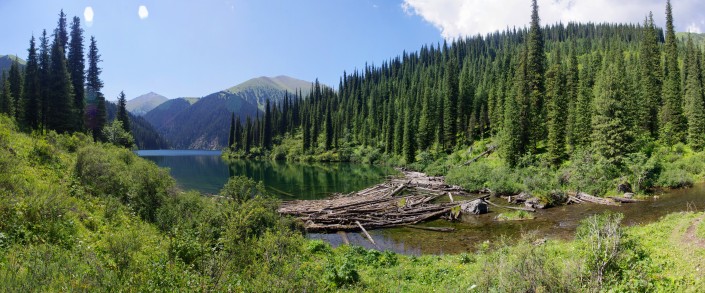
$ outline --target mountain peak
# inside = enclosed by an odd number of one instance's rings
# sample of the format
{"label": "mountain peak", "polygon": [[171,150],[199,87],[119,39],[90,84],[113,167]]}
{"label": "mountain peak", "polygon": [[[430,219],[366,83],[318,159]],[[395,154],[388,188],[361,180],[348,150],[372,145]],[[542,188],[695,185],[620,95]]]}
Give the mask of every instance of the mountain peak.
{"label": "mountain peak", "polygon": [[146,115],[145,114],[168,100],[169,99],[154,92],[149,92],[128,101],[127,100],[126,109],[135,115],[140,116]]}
{"label": "mountain peak", "polygon": [[292,93],[299,90],[308,92],[311,86],[311,82],[298,79],[288,76],[280,75],[275,77],[270,77],[264,76],[253,78],[226,90],[228,92],[235,94],[243,91],[255,89],[269,88],[279,90],[288,91]]}

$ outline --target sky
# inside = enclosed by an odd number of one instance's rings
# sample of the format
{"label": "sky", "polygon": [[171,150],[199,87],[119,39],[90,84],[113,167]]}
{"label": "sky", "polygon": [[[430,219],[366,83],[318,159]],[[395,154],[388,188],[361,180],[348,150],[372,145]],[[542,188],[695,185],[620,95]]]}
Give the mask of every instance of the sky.
{"label": "sky", "polygon": [[[152,91],[170,98],[203,96],[238,84],[254,77],[286,75],[309,81],[319,78],[320,82],[336,87],[342,73],[364,68],[365,64],[379,64],[403,53],[417,51],[423,44],[436,44],[459,37],[484,34],[509,27],[523,27],[529,22],[530,0],[208,0],[196,1],[174,0],[107,1],[103,0],[0,0],[0,54],[16,54],[26,59],[30,36],[38,37],[45,28],[49,34],[54,31],[61,8],[70,17],[77,16],[81,18],[87,48],[89,36],[95,36],[102,59],[104,94],[113,101],[123,89],[129,99]],[[538,0],[542,24],[573,21],[612,22],[642,22],[649,11],[653,11],[657,25],[664,25],[665,0]],[[705,0],[673,0],[676,31],[700,32],[705,31]]]}

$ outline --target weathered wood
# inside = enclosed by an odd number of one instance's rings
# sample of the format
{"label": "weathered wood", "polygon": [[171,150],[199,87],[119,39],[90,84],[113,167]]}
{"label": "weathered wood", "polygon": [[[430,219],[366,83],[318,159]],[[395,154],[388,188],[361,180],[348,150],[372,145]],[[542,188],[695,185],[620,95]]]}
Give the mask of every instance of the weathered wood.
{"label": "weathered wood", "polygon": [[451,192],[449,192],[447,193],[451,203],[454,202],[453,196],[452,196]]}
{"label": "weathered wood", "polygon": [[496,204],[491,202],[492,201],[485,200],[485,202],[493,206],[500,208],[517,210],[531,212],[536,212],[536,209],[530,208],[526,208],[509,206],[505,206]]}
{"label": "weathered wood", "polygon": [[404,227],[406,227],[416,229],[432,231],[441,232],[450,232],[455,231],[455,228],[451,227],[429,227],[414,225],[404,225]]}
{"label": "weathered wood", "polygon": [[620,204],[610,199],[606,198],[601,198],[590,195],[583,192],[578,192],[575,196],[576,198],[580,200],[597,204],[608,205],[616,206]]}
{"label": "weathered wood", "polygon": [[367,238],[372,244],[376,246],[376,244],[373,239],[365,229],[359,221],[354,221],[361,230]]}
{"label": "weathered wood", "polygon": [[462,165],[464,166],[468,165],[478,160],[482,157],[484,156],[488,156],[490,154],[496,149],[496,145],[491,145],[487,150],[476,157],[468,161],[467,161]]}
{"label": "weathered wood", "polygon": [[641,202],[644,200],[632,199],[634,198],[616,197],[607,197],[617,202],[622,203],[632,203]]}

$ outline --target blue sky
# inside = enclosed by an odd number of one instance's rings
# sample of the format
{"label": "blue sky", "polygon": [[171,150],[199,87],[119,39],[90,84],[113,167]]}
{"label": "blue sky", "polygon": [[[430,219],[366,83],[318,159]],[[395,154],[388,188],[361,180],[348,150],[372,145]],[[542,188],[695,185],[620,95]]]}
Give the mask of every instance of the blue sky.
{"label": "blue sky", "polygon": [[[365,62],[378,64],[407,50],[416,51],[422,44],[443,41],[437,28],[418,17],[406,14],[397,1],[346,0],[342,1],[261,1],[49,1],[1,0],[0,11],[13,13],[2,13],[0,24],[3,29],[0,54],[17,54],[25,59],[30,35],[38,36],[45,27],[50,34],[55,28],[60,8],[70,17],[79,16],[84,20],[85,37],[95,36],[102,56],[103,79],[105,83],[104,93],[111,101],[123,89],[129,98],[153,91],[171,98],[186,96],[201,96],[236,85],[253,77],[287,75],[306,80],[318,78],[322,82],[336,86],[344,70],[350,71],[364,67]],[[84,10],[90,5],[94,13],[92,25],[85,23]],[[138,15],[138,8],[141,4],[147,7],[148,17],[141,19]]]}
{"label": "blue sky", "polygon": [[[67,1],[45,0],[0,0],[2,39],[0,43],[0,54],[17,54],[26,59],[29,38],[33,34],[38,37],[43,29],[53,33],[61,8],[69,17],[78,16],[82,18],[86,40],[92,35],[96,37],[102,58],[104,93],[113,101],[122,89],[131,98],[153,91],[171,98],[186,96],[202,96],[240,83],[254,77],[284,75],[311,81],[316,78],[325,83],[336,87],[343,72],[363,68],[366,63],[379,64],[406,51],[416,51],[424,44],[438,43],[458,36],[482,34],[512,26],[522,26],[529,21],[529,0],[252,0],[159,1],[155,0],[131,1],[81,0]],[[578,21],[640,22],[649,11],[653,11],[658,24],[663,25],[665,0],[538,0],[543,23]],[[673,0],[677,30],[700,32],[705,26],[705,0]],[[94,17],[90,24],[84,16],[85,7],[92,7]],[[144,5],[148,14],[140,17],[137,10]]]}

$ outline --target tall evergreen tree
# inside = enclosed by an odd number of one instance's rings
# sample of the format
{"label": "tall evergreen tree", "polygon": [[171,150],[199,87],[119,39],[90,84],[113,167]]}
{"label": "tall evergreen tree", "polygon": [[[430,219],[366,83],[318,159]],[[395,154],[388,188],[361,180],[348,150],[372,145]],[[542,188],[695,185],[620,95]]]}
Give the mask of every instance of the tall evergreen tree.
{"label": "tall evergreen tree", "polygon": [[24,109],[23,111],[24,125],[30,129],[38,129],[40,124],[40,104],[41,94],[40,89],[41,87],[39,75],[39,62],[37,54],[37,50],[34,36],[31,37],[30,43],[30,47],[28,50],[28,55],[25,73],[24,88]]}
{"label": "tall evergreen tree", "polygon": [[69,39],[67,27],[67,21],[66,16],[62,8],[59,15],[59,20],[55,29],[54,34],[55,41],[64,53],[66,52],[66,47],[68,43]]}
{"label": "tall evergreen tree", "polygon": [[445,71],[445,80],[444,84],[445,90],[445,97],[443,113],[444,113],[444,125],[443,134],[445,145],[445,149],[448,151],[452,150],[455,146],[456,142],[457,129],[458,99],[459,94],[458,81],[458,63],[455,57],[450,57],[446,64]]}
{"label": "tall evergreen tree", "polygon": [[579,92],[580,85],[579,84],[579,65],[577,57],[577,49],[575,39],[571,43],[571,47],[569,57],[569,61],[566,72],[565,81],[566,90],[565,92],[568,103],[567,132],[566,134],[567,144],[573,146],[576,144],[576,138],[575,134],[577,126],[577,111]]}
{"label": "tall evergreen tree", "polygon": [[60,133],[70,132],[73,128],[74,115],[73,104],[73,92],[65,56],[58,40],[55,40],[52,45],[51,53],[50,74],[49,78],[50,84],[48,91],[47,104],[47,128],[54,130]]}
{"label": "tall evergreen tree", "polygon": [[529,126],[531,133],[531,137],[529,144],[529,148],[535,148],[537,142],[543,138],[545,131],[545,109],[544,105],[545,85],[546,57],[543,31],[540,25],[540,18],[538,12],[537,0],[532,0],[532,7],[531,22],[528,37],[527,70],[526,79],[530,95],[530,121]]}
{"label": "tall evergreen tree", "polygon": [[12,105],[12,108],[14,113],[13,118],[20,124],[23,120],[23,103],[22,99],[23,95],[23,83],[22,74],[19,63],[18,59],[19,58],[15,56],[9,71],[8,82],[9,80],[9,87]]}
{"label": "tall evergreen tree", "polygon": [[625,118],[628,110],[625,106],[626,97],[622,50],[615,48],[611,48],[611,51],[607,53],[609,60],[605,63],[595,86],[595,99],[594,101],[595,113],[592,120],[593,130],[592,138],[593,142],[593,147],[605,158],[614,163],[620,163],[624,155],[628,154],[630,147],[630,132]]}
{"label": "tall evergreen tree", "polygon": [[527,111],[530,108],[527,102],[529,99],[529,90],[526,79],[527,69],[527,47],[520,51],[517,70],[515,71],[514,84],[511,95],[507,97],[505,102],[504,127],[502,131],[502,148],[505,159],[507,163],[510,167],[515,167],[524,153],[529,134],[525,126],[529,117]]}
{"label": "tall evergreen tree", "polygon": [[566,129],[567,123],[568,103],[565,88],[565,81],[561,63],[560,48],[555,51],[554,63],[546,73],[546,100],[548,104],[548,131],[547,144],[549,160],[555,165],[559,165],[565,158],[566,152]]}
{"label": "tall evergreen tree", "polygon": [[333,144],[333,135],[334,137],[333,131],[334,127],[333,126],[331,110],[329,107],[326,111],[325,124],[325,128],[324,133],[325,137],[325,141],[324,145],[326,150],[330,150],[332,148]]}
{"label": "tall evergreen tree", "polygon": [[120,94],[119,94],[117,102],[118,102],[118,107],[117,111],[116,118],[117,119],[122,122],[123,128],[126,132],[130,132],[130,124],[128,112],[126,108],[126,97],[123,91],[122,90]]}
{"label": "tall evergreen tree", "polygon": [[700,54],[696,48],[690,35],[689,34],[687,44],[687,49],[689,57],[686,61],[684,70],[688,72],[686,81],[684,103],[685,101],[685,114],[687,119],[688,133],[688,143],[696,150],[702,150],[705,145],[705,108],[703,96],[703,80],[700,59]]}
{"label": "tall evergreen tree", "polygon": [[409,164],[413,163],[415,160],[416,152],[415,137],[414,120],[411,109],[408,107],[405,116],[404,126],[403,153],[406,163]]}
{"label": "tall evergreen tree", "polygon": [[48,116],[49,98],[50,94],[49,89],[51,81],[50,75],[51,69],[51,63],[49,43],[46,30],[43,30],[40,40],[39,55],[39,68],[40,100],[39,102],[40,106],[40,123],[42,128],[46,130],[48,123]]}
{"label": "tall evergreen tree", "polygon": [[661,54],[659,46],[659,36],[654,24],[653,14],[649,13],[649,17],[645,19],[640,48],[639,70],[640,74],[640,84],[639,91],[642,101],[639,105],[638,112],[638,125],[642,132],[646,133],[653,137],[658,136],[658,116],[659,106],[661,102]]}
{"label": "tall evergreen tree", "polygon": [[9,82],[6,76],[4,70],[2,73],[2,78],[0,81],[2,84],[2,94],[0,97],[0,112],[10,117],[14,117],[14,103],[11,94]]}
{"label": "tall evergreen tree", "polygon": [[269,99],[266,100],[265,110],[263,130],[262,144],[265,149],[271,149],[272,143],[273,130],[272,123],[272,112]]}
{"label": "tall evergreen tree", "polygon": [[235,139],[236,141],[235,130],[235,115],[233,111],[231,114],[231,118],[229,132],[228,148],[233,149],[234,149]]}
{"label": "tall evergreen tree", "polygon": [[86,73],[86,94],[88,102],[88,105],[86,113],[87,126],[92,132],[94,140],[99,140],[102,132],[101,131],[107,122],[105,102],[105,98],[101,91],[103,86],[103,83],[100,77],[102,70],[97,64],[102,61],[98,52],[96,41],[94,37],[91,37],[88,55],[88,69]]}
{"label": "tall evergreen tree", "polygon": [[420,114],[418,135],[417,136],[418,143],[417,144],[419,150],[425,150],[429,148],[432,143],[433,137],[433,127],[432,104],[430,90],[432,89],[427,85],[424,89],[424,93],[422,97],[422,106]]}
{"label": "tall evergreen tree", "polygon": [[665,144],[670,145],[683,141],[686,127],[683,114],[680,81],[681,74],[678,63],[678,55],[677,42],[673,23],[672,8],[670,0],[668,0],[666,11],[666,27],[665,60],[664,82],[662,92],[663,104],[660,110],[660,137]]}
{"label": "tall evergreen tree", "polygon": [[73,98],[74,108],[76,112],[74,130],[79,131],[83,131],[85,128],[84,120],[86,103],[85,105],[85,66],[83,40],[83,30],[80,26],[80,18],[74,17],[71,26],[70,41],[68,49],[67,65],[69,70],[73,87]]}

